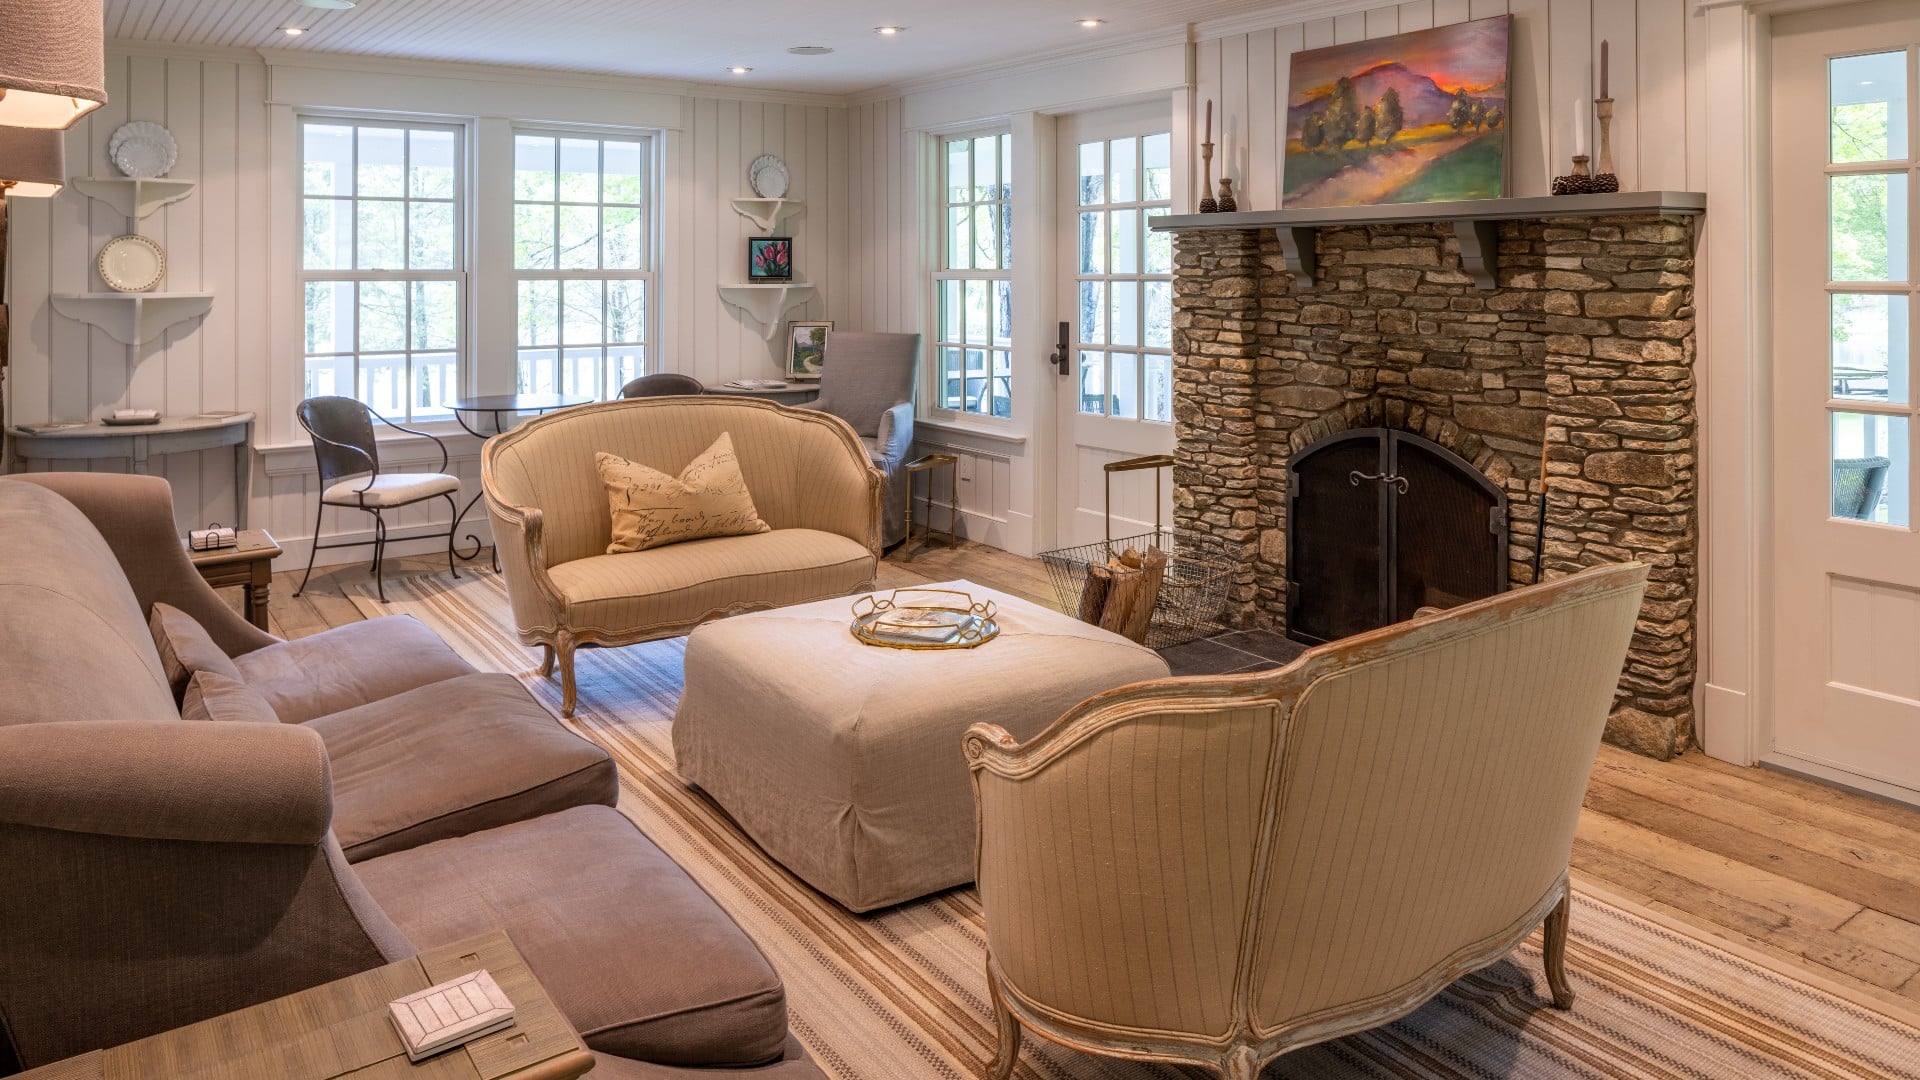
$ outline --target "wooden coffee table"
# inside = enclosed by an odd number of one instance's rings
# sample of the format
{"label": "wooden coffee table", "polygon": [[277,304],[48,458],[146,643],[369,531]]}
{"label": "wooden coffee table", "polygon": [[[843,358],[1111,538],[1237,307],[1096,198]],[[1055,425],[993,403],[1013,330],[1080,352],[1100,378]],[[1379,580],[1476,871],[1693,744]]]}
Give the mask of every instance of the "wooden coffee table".
{"label": "wooden coffee table", "polygon": [[[105,1080],[109,1077],[169,1077],[178,1080],[325,1080],[350,1075],[357,1080],[570,1080],[592,1069],[592,1056],[554,1005],[504,932],[495,932],[269,1002],[103,1051],[95,1051],[23,1073],[16,1080]],[[415,1064],[409,1062],[387,1012],[387,1002],[480,968],[486,968],[516,1006],[514,1025]]]}
{"label": "wooden coffee table", "polygon": [[282,549],[266,530],[244,530],[237,534],[237,546],[197,552],[189,548],[189,559],[209,585],[216,587],[241,586],[245,591],[245,615],[258,629],[267,630],[272,570],[272,560],[282,554]]}

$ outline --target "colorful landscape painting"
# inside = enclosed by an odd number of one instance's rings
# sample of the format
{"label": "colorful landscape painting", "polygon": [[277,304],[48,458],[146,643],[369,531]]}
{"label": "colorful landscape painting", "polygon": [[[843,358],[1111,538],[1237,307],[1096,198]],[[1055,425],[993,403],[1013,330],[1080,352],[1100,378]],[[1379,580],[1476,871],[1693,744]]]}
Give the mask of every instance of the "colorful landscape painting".
{"label": "colorful landscape painting", "polygon": [[1284,208],[1299,208],[1495,198],[1504,196],[1509,122],[1510,16],[1501,16],[1293,54],[1284,159]]}

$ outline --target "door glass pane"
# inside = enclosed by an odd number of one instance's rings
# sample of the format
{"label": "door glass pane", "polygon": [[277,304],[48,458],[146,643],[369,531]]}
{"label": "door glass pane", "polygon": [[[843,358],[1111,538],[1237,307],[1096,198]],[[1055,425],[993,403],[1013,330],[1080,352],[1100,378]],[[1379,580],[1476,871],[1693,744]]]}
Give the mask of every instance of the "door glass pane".
{"label": "door glass pane", "polygon": [[1083,205],[1090,205],[1104,202],[1104,177],[1103,144],[1099,142],[1082,143],[1079,148],[1079,202]]}
{"label": "door glass pane", "polygon": [[1145,285],[1144,311],[1145,325],[1145,345],[1150,348],[1171,349],[1171,283],[1166,281],[1147,281]]}
{"label": "door glass pane", "polygon": [[1908,182],[1905,173],[1830,176],[1831,272],[1833,281],[1905,281],[1908,274],[1907,235]]}
{"label": "door glass pane", "polygon": [[[1155,232],[1149,228],[1145,233],[1144,244],[1143,272],[1149,274],[1172,274],[1173,266],[1171,233]],[[1147,220],[1144,224],[1150,225],[1152,218],[1168,214],[1169,210],[1165,207],[1149,208],[1145,212]]]}
{"label": "door glass pane", "polygon": [[1107,244],[1104,232],[1104,214],[1097,212],[1082,212],[1080,216],[1078,235],[1079,255],[1079,274],[1100,274],[1105,272],[1105,259]]}
{"label": "door glass pane", "polygon": [[1144,416],[1147,420],[1168,423],[1172,422],[1172,361],[1171,356],[1148,354],[1145,358]]}
{"label": "door glass pane", "polygon": [[1830,161],[1840,163],[1905,159],[1907,151],[1906,51],[1895,51],[1839,58],[1829,61],[1830,97]]}
{"label": "door glass pane", "polygon": [[1139,243],[1140,211],[1130,210],[1113,210],[1110,215],[1111,255],[1109,262],[1109,272],[1113,274],[1134,274],[1139,272]]}
{"label": "door glass pane", "polygon": [[1139,309],[1141,284],[1137,281],[1115,281],[1110,284],[1111,314],[1109,325],[1109,341],[1115,345],[1139,345]]}
{"label": "door glass pane", "polygon": [[1105,355],[1097,352],[1081,352],[1079,378],[1080,389],[1079,412],[1091,415],[1103,415],[1105,411]]}
{"label": "door glass pane", "polygon": [[1845,412],[1834,412],[1831,423],[1831,488],[1833,517],[1885,523],[1903,526],[1909,524],[1909,421],[1907,417]]}
{"label": "door glass pane", "polygon": [[1144,189],[1142,201],[1171,200],[1170,133],[1161,133],[1147,136],[1142,139]]}
{"label": "door glass pane", "polygon": [[1079,340],[1088,343],[1105,343],[1105,297],[1104,282],[1083,280],[1080,284],[1080,327]]}
{"label": "door glass pane", "polygon": [[1138,355],[1131,353],[1116,352],[1111,354],[1112,415],[1121,418],[1139,418],[1138,386]]}
{"label": "door glass pane", "polygon": [[1115,203],[1131,202],[1138,199],[1138,168],[1139,140],[1135,138],[1122,138],[1110,141],[1110,195],[1107,201]]}
{"label": "door glass pane", "polygon": [[1908,400],[1907,367],[1910,300],[1905,296],[1842,293],[1832,295],[1830,335],[1831,393],[1833,397],[1903,403]]}

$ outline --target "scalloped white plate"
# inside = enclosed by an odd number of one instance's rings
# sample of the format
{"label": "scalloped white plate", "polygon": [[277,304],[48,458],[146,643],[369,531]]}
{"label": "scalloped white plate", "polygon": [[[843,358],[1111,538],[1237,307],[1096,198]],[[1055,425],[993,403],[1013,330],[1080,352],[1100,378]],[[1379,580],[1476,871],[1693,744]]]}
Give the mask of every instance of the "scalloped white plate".
{"label": "scalloped white plate", "polygon": [[166,263],[164,250],[153,240],[137,234],[127,234],[108,241],[99,252],[97,265],[102,281],[115,291],[132,293],[152,291],[165,275]]}
{"label": "scalloped white plate", "polygon": [[114,132],[109,141],[109,156],[116,168],[129,177],[148,178],[164,176],[175,164],[178,152],[176,143],[169,131],[161,125],[143,121],[135,121],[123,125]]}
{"label": "scalloped white plate", "polygon": [[763,154],[752,162],[749,169],[750,185],[758,197],[773,199],[783,198],[789,189],[790,175],[784,163],[775,155]]}

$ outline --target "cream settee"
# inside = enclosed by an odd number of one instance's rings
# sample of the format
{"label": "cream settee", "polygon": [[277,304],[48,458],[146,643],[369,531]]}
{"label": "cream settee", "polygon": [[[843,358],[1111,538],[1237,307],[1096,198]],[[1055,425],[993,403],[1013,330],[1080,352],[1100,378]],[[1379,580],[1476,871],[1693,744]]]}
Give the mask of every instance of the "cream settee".
{"label": "cream settee", "polygon": [[[878,563],[880,476],[853,430],[836,417],[751,399],[672,397],[622,400],[548,414],[489,441],[482,452],[482,481],[520,641],[546,648],[545,675],[560,666],[564,714],[572,716],[576,702],[573,654],[581,645],[618,646],[683,634],[712,618],[856,593],[872,588]],[[728,433],[759,516],[772,531],[751,535],[715,537],[609,556],[612,516],[594,456],[602,451],[676,475],[722,433]]]}

